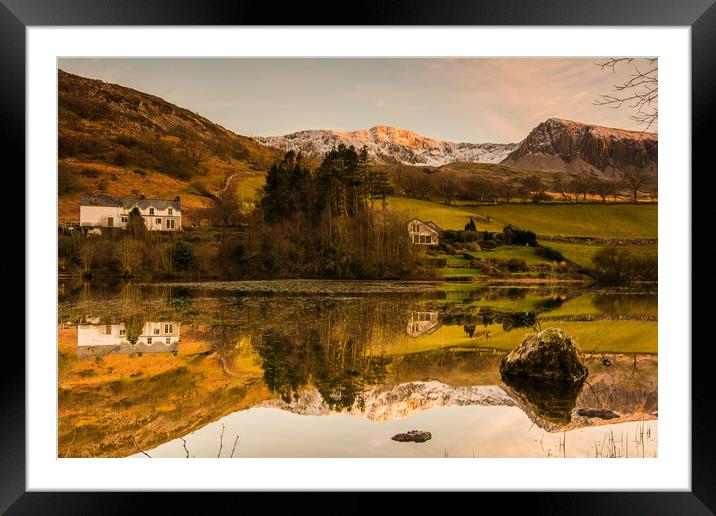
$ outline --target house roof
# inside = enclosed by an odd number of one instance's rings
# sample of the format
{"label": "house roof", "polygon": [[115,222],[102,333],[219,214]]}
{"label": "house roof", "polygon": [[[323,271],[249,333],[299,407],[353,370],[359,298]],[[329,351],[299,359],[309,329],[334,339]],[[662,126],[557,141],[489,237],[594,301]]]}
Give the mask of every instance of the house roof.
{"label": "house roof", "polygon": [[146,209],[150,207],[161,210],[172,208],[180,210],[180,201],[177,199],[172,200],[160,199],[124,198],[116,198],[104,195],[86,195],[84,194],[80,196],[80,206],[87,206],[124,207],[122,208],[130,209],[136,206],[142,209]]}
{"label": "house roof", "polygon": [[416,217],[410,220],[413,221],[417,221],[425,225],[438,232],[442,232],[443,231],[441,227],[431,221],[423,221],[423,220]]}

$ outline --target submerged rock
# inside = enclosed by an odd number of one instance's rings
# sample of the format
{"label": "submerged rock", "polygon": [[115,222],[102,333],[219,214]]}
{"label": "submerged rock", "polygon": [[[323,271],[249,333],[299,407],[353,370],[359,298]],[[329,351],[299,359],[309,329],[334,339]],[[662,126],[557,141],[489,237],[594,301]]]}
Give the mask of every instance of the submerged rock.
{"label": "submerged rock", "polygon": [[404,433],[400,433],[395,435],[390,439],[400,442],[414,442],[421,443],[431,439],[431,433],[426,431],[411,430],[411,431]]}
{"label": "submerged rock", "polygon": [[610,410],[606,409],[582,408],[577,410],[577,415],[586,417],[595,418],[606,419],[604,420],[619,418],[618,414]]}
{"label": "submerged rock", "polygon": [[568,336],[558,328],[548,328],[535,334],[527,334],[521,344],[503,358],[500,367],[500,372],[503,377],[511,377],[535,379],[574,385],[581,385],[588,375],[588,371],[581,353],[573,344]]}

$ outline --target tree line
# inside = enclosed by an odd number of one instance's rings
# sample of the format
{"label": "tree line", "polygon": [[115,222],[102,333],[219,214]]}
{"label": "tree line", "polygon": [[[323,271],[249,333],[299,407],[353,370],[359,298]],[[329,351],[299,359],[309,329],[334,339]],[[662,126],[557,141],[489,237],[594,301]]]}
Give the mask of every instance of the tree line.
{"label": "tree line", "polygon": [[482,202],[486,203],[519,201],[538,203],[548,201],[584,202],[590,197],[597,197],[603,202],[617,202],[625,196],[636,203],[640,194],[645,194],[654,202],[658,197],[656,178],[635,167],[626,168],[618,173],[616,177],[607,179],[589,173],[575,174],[559,173],[495,179],[481,177],[473,173],[410,167],[398,167],[392,176],[393,193],[419,199],[436,200],[449,205],[456,201]]}

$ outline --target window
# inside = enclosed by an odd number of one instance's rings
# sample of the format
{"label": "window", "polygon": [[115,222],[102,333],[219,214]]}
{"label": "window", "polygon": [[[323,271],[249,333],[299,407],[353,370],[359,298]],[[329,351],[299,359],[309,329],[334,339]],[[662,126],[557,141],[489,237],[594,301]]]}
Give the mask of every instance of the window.
{"label": "window", "polygon": [[156,217],[155,222],[157,225],[161,225],[162,221],[162,219],[161,218],[157,218]]}
{"label": "window", "polygon": [[165,344],[169,344],[171,343],[171,339],[170,337],[166,337],[165,342],[167,343]]}
{"label": "window", "polygon": [[430,235],[426,236],[426,243],[430,244],[432,240]]}
{"label": "window", "polygon": [[119,331],[119,335],[122,336],[126,335],[126,329],[120,329]]}
{"label": "window", "polygon": [[168,208],[168,215],[173,215],[173,210],[172,208]]}
{"label": "window", "polygon": [[173,325],[171,324],[165,324],[164,328],[164,332],[167,333],[172,333],[173,331]]}
{"label": "window", "polygon": [[147,344],[152,344],[152,337],[148,337],[147,340]]}
{"label": "window", "polygon": [[149,213],[150,215],[154,215],[154,208],[149,208]]}
{"label": "window", "polygon": [[155,328],[154,330],[154,334],[157,335],[161,334],[160,333],[160,329],[159,328]]}
{"label": "window", "polygon": [[174,219],[167,219],[166,224],[167,229],[174,229],[175,227],[175,223]]}
{"label": "window", "polygon": [[125,223],[128,222],[128,216],[122,216],[121,218],[121,222]]}

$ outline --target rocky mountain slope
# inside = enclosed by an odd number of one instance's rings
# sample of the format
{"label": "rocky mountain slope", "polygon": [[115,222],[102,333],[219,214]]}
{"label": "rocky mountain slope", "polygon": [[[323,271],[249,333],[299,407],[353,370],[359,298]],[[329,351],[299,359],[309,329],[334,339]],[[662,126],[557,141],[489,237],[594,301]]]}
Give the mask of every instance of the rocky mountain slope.
{"label": "rocky mountain slope", "polygon": [[497,163],[501,161],[511,152],[517,148],[517,144],[481,143],[457,143],[432,139],[402,128],[378,125],[369,129],[346,132],[331,130],[306,130],[282,136],[256,137],[256,141],[284,150],[295,150],[314,158],[318,158],[335,146],[341,143],[359,148],[365,145],[371,157],[378,162],[438,166],[452,162],[466,162]]}
{"label": "rocky mountain slope", "polygon": [[536,170],[563,172],[592,172],[609,177],[613,177],[631,166],[655,175],[657,171],[658,155],[658,135],[654,133],[630,131],[587,124],[556,118],[551,118],[536,126],[523,141],[504,159],[503,163]]}

